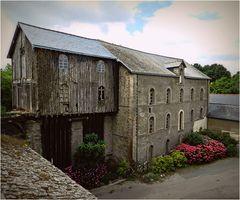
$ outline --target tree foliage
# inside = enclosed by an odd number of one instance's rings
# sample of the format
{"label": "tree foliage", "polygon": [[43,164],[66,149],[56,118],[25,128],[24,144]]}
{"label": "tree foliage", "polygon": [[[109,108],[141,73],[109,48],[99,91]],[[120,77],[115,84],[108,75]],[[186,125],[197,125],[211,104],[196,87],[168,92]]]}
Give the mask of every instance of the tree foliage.
{"label": "tree foliage", "polygon": [[210,91],[211,93],[220,94],[238,94],[239,92],[239,72],[238,72],[234,75],[231,78],[231,74],[223,65],[217,64],[216,64],[201,66],[200,64],[196,63],[193,66],[211,78]]}
{"label": "tree foliage", "polygon": [[230,78],[224,77],[221,78],[216,80],[215,82],[211,83],[210,87],[210,91],[211,93],[220,94],[238,94],[239,92],[239,71],[237,74],[233,75],[234,76]]}
{"label": "tree foliage", "polygon": [[3,69],[1,69],[1,108],[2,112],[6,111],[10,111],[12,106],[12,66],[10,64],[6,64],[8,65]]}
{"label": "tree foliage", "polygon": [[213,82],[218,79],[224,77],[230,78],[231,77],[231,73],[222,65],[220,64],[216,64],[201,66],[201,65],[197,63],[196,62],[193,66],[208,76],[212,79],[211,81]]}

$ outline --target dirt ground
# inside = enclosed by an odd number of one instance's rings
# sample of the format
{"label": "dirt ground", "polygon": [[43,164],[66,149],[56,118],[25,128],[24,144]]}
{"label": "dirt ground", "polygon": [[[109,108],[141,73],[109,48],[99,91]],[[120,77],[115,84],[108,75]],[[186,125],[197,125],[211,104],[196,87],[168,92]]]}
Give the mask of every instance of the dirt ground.
{"label": "dirt ground", "polygon": [[104,186],[90,191],[100,199],[140,199],[146,198],[157,199],[161,198],[168,199],[168,198],[172,199],[176,198],[193,199],[201,198],[202,199],[206,198],[208,199],[212,198],[219,199],[217,198],[226,199],[239,199],[239,158],[229,158],[221,160],[209,164],[198,166],[190,167],[183,169],[177,170],[177,172],[172,175],[167,177],[163,182],[156,182],[152,184],[148,184],[142,183],[138,181],[127,181],[120,184],[109,186]]}

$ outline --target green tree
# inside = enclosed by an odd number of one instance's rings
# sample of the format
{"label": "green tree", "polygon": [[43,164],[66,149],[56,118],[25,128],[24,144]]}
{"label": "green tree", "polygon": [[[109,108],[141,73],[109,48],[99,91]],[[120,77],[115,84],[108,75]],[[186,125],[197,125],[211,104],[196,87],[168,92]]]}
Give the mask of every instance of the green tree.
{"label": "green tree", "polygon": [[197,69],[199,70],[208,76],[212,79],[211,82],[213,82],[220,78],[225,77],[231,78],[231,74],[223,65],[219,64],[206,65],[202,67],[200,64],[196,63],[193,66]]}
{"label": "green tree", "polygon": [[3,69],[1,69],[1,110],[2,112],[6,111],[10,111],[12,107],[12,66],[10,64],[6,64],[8,65]]}
{"label": "green tree", "polygon": [[233,74],[231,81],[232,93],[237,94],[239,94],[239,80],[240,76],[238,71],[234,76]]}

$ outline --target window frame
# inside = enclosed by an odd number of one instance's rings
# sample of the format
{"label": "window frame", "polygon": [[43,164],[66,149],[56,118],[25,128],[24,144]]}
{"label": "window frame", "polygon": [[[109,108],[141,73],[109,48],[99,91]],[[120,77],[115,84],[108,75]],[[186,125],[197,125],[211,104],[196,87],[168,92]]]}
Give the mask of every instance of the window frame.
{"label": "window frame", "polygon": [[179,98],[179,102],[181,102],[182,103],[184,99],[184,89],[182,88],[180,89]]}
{"label": "window frame", "polygon": [[102,85],[98,87],[98,102],[102,102],[105,101],[105,87]]}
{"label": "window frame", "polygon": [[150,88],[149,93],[149,105],[154,105],[155,103],[155,89],[154,88]]}
{"label": "window frame", "polygon": [[170,129],[171,121],[171,114],[169,113],[167,113],[165,119],[165,129],[168,130]]}
{"label": "window frame", "polygon": [[170,87],[166,89],[166,104],[170,104],[171,102],[171,88]]}
{"label": "window frame", "polygon": [[150,116],[148,122],[149,122],[148,131],[149,134],[154,133],[155,129],[155,117],[154,116]]}

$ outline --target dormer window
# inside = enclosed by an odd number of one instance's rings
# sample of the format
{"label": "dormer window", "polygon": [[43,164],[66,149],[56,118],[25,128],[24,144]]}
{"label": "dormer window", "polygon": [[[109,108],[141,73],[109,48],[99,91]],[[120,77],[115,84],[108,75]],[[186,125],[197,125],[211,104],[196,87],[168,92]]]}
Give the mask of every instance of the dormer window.
{"label": "dormer window", "polygon": [[179,70],[179,83],[182,84],[183,84],[184,74],[184,68],[180,67]]}
{"label": "dormer window", "polygon": [[97,72],[102,73],[106,72],[105,71],[105,66],[104,61],[100,60],[99,60],[97,64]]}

